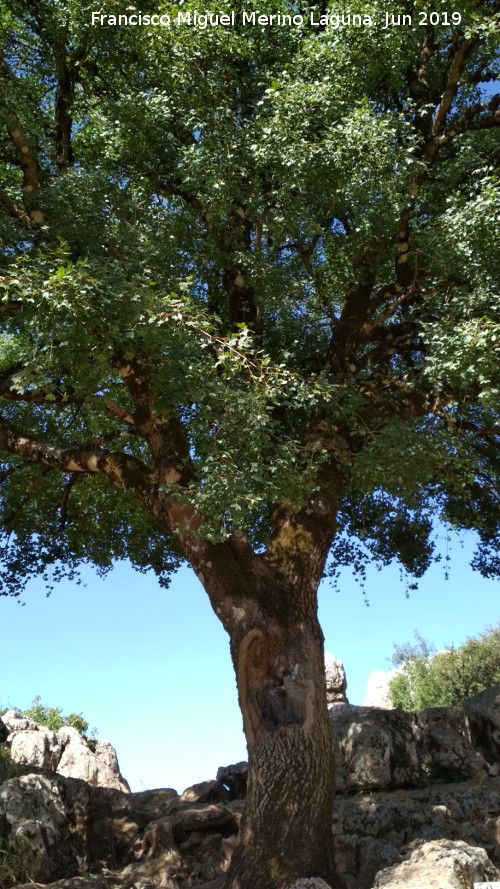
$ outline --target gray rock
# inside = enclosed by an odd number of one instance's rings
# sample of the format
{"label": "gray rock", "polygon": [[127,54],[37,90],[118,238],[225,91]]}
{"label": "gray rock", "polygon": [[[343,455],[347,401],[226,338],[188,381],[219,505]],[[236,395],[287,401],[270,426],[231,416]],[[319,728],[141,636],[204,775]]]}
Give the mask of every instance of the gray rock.
{"label": "gray rock", "polygon": [[500,868],[500,846],[498,842],[500,827],[500,779],[487,779],[481,784],[471,781],[448,785],[438,785],[419,789],[376,792],[346,798],[337,797],[334,804],[333,830],[336,865],[341,876],[355,889],[371,889],[377,871],[401,861],[400,851],[417,838],[423,841],[442,840],[462,840],[471,845],[482,847],[496,866]]}
{"label": "gray rock", "polygon": [[415,735],[422,773],[422,777],[427,776],[428,782],[462,780],[488,773],[488,763],[480,752],[476,750],[470,733],[468,721],[463,707],[442,707],[425,709],[417,713]]}
{"label": "gray rock", "polygon": [[415,716],[398,710],[385,710],[347,705],[329,708],[336,760],[336,791],[341,792],[360,787],[378,789],[418,785],[421,781],[421,769],[415,741]]}
{"label": "gray rock", "polygon": [[340,705],[329,709],[336,760],[336,792],[350,791],[357,788],[384,789],[421,786],[438,782],[446,782],[490,775],[491,765],[475,747],[464,708],[459,707],[426,709],[416,714],[395,710]]}
{"label": "gray rock", "polygon": [[79,778],[94,786],[108,787],[130,793],[129,785],[121,775],[115,750],[108,741],[101,740],[94,743],[92,750],[75,728],[64,725],[57,733],[57,737],[61,745],[62,753],[56,769],[58,774],[67,777]]}
{"label": "gray rock", "polygon": [[85,784],[77,782],[69,786],[64,786],[61,779],[55,780],[44,775],[29,775],[6,781],[0,787],[0,823],[2,827],[2,837],[8,845],[22,860],[23,868],[34,881],[48,882],[79,872],[79,856],[68,825],[77,821],[80,815],[88,809],[88,790]]}
{"label": "gray rock", "polygon": [[177,845],[180,845],[186,841],[189,835],[196,831],[205,832],[216,832],[225,837],[237,833],[238,826],[234,814],[227,808],[220,804],[198,805],[194,804],[181,808],[174,818],[172,826],[174,838]]}
{"label": "gray rock", "polygon": [[180,802],[202,803],[219,802],[229,798],[229,793],[218,780],[211,780],[198,783],[184,790],[180,798]]}
{"label": "gray rock", "polygon": [[110,787],[130,793],[129,785],[120,773],[116,752],[111,744],[105,740],[87,743],[74,727],[64,726],[55,733],[31,720],[23,716],[20,710],[10,710],[3,716],[3,721],[9,733],[5,741],[10,747],[10,755],[13,763],[39,770],[56,772],[65,777],[79,778],[94,786]]}
{"label": "gray rock", "polygon": [[62,751],[62,745],[58,740],[55,733],[41,726],[36,726],[36,729],[11,732],[8,739],[10,746],[10,755],[13,762],[20,765],[27,765],[36,769],[56,771]]}
{"label": "gray rock", "polygon": [[9,730],[9,733],[21,731],[36,731],[38,727],[37,723],[33,720],[23,715],[22,711],[16,709],[12,709],[7,711],[2,717],[2,720]]}
{"label": "gray rock", "polygon": [[494,767],[500,759],[500,686],[497,685],[478,694],[466,700],[464,704],[464,710],[470,726],[470,732],[473,742],[478,749]]}
{"label": "gray rock", "polygon": [[500,877],[500,872],[491,862],[483,848],[471,846],[461,840],[455,841],[442,839],[429,842],[418,840],[411,844],[407,859],[381,871],[375,878],[374,889],[472,889],[474,882],[497,881]]}
{"label": "gray rock", "polygon": [[343,664],[340,660],[336,660],[333,654],[327,652],[325,655],[325,671],[327,702],[328,706],[348,703],[346,695],[347,684],[345,672]]}
{"label": "gray rock", "polygon": [[228,791],[230,800],[243,799],[246,794],[248,774],[248,763],[245,761],[241,761],[235,764],[218,768],[216,779]]}

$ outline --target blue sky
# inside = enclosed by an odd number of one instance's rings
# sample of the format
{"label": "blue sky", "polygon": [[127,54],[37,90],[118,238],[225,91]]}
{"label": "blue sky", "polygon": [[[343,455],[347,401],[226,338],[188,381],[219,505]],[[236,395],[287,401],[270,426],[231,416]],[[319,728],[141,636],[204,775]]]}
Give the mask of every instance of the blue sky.
{"label": "blue sky", "polygon": [[[62,582],[48,599],[41,585],[34,583],[26,594],[24,608],[14,600],[0,597],[0,707],[29,707],[35,695],[40,695],[44,704],[83,713],[100,737],[111,740],[117,750],[122,771],[134,790],[169,786],[181,791],[191,783],[215,776],[218,766],[247,758],[226,634],[212,612],[203,589],[189,568],[182,569],[174,578],[170,590],[161,590],[153,575],[139,575],[123,563],[101,580],[89,568],[84,575],[86,586]],[[360,704],[365,696],[367,677],[373,669],[387,670],[393,642],[411,641],[414,628],[439,647],[461,644],[467,636],[475,635],[500,619],[497,581],[485,581],[468,566],[472,550],[468,540],[463,550],[458,542],[452,543],[450,580],[445,581],[442,564],[432,567],[408,600],[396,566],[369,572],[367,586],[370,607],[348,572],[344,574],[338,594],[325,581],[320,589],[320,615],[327,649],[345,662],[350,703]]]}

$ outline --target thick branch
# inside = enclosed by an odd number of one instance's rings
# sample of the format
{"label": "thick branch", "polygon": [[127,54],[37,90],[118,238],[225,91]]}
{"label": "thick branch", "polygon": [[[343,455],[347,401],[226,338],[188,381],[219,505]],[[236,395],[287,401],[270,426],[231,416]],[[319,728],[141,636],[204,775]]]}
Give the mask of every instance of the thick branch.
{"label": "thick branch", "polygon": [[478,42],[476,38],[470,38],[463,41],[458,47],[453,56],[448,70],[446,84],[441,101],[435,113],[432,124],[432,134],[435,140],[441,134],[449,112],[458,92],[460,78],[464,68],[467,57]]}
{"label": "thick branch", "polygon": [[22,209],[2,190],[0,190],[0,205],[10,217],[17,219],[22,222],[25,226],[29,226],[30,222],[30,216]]}
{"label": "thick branch", "polygon": [[66,474],[71,472],[101,474],[110,479],[116,487],[134,492],[145,504],[150,504],[155,480],[152,472],[140,461],[132,456],[99,448],[74,448],[64,449],[54,445],[45,443],[20,433],[11,426],[5,418],[0,417],[0,449],[24,458],[32,462],[42,464]]}
{"label": "thick branch", "polygon": [[143,436],[147,443],[156,468],[163,484],[185,483],[192,475],[188,447],[182,426],[176,414],[166,418],[157,414],[152,407],[152,397],[148,372],[137,359],[126,360],[120,352],[114,352],[113,361],[135,405],[135,409],[132,418],[136,431]]}
{"label": "thick branch", "polygon": [[[489,128],[500,125],[500,94],[495,94],[488,102],[476,103],[468,108],[453,125],[450,129],[445,132],[438,140],[439,146],[448,142],[456,136],[464,133],[468,131]],[[484,112],[489,112],[489,115],[483,115]]]}
{"label": "thick branch", "polygon": [[13,122],[14,126],[9,126],[9,135],[18,153],[23,174],[22,190],[24,203],[29,212],[31,222],[42,225],[45,220],[44,212],[39,208],[37,200],[39,187],[41,179],[41,169],[39,165],[35,154],[25,135],[20,126],[19,122],[16,117]]}

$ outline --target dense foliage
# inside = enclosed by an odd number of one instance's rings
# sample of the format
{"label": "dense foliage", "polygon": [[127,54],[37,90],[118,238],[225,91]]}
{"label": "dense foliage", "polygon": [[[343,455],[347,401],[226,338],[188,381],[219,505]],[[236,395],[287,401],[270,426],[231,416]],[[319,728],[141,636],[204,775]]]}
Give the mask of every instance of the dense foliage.
{"label": "dense foliage", "polygon": [[[498,395],[500,390],[498,96],[498,8],[493,0],[461,0],[459,25],[417,25],[430,8],[425,0],[412,0],[413,25],[382,30],[385,13],[398,14],[397,3],[372,3],[374,27],[311,27],[305,5],[303,27],[91,27],[92,4],[61,0],[4,0],[0,25],[2,126],[0,137],[1,335],[0,344],[2,591],[17,595],[30,575],[42,573],[49,582],[87,560],[104,570],[125,556],[141,571],[151,566],[164,581],[182,555],[175,533],[166,538],[151,513],[143,485],[124,481],[125,466],[147,475],[169,459],[176,471],[156,482],[169,497],[193,507],[199,517],[196,533],[216,543],[241,528],[258,550],[270,540],[274,503],[308,504],[329,467],[340,473],[343,487],[333,565],[400,558],[407,570],[419,576],[433,558],[431,515],[480,534],[476,565],[485,575],[498,572]],[[175,441],[159,459],[136,411],[141,396]],[[143,13],[176,10],[155,1],[142,3]],[[80,457],[94,454],[101,467],[81,471]],[[258,12],[277,10],[270,0]]]}
{"label": "dense foliage", "polygon": [[476,637],[469,637],[461,647],[451,647],[439,652],[416,633],[416,644],[396,646],[392,660],[394,665],[402,669],[390,681],[388,690],[392,704],[407,711],[413,711],[428,707],[460,705],[468,697],[500,683],[500,624]]}
{"label": "dense foliage", "polygon": [[[48,707],[41,703],[41,696],[35,696],[31,707],[22,711],[23,715],[33,720],[40,725],[45,726],[55,733],[63,726],[69,726],[75,728],[85,739],[88,735],[89,723],[83,716],[83,714],[74,712],[67,715],[63,714],[62,708],[54,707]],[[6,710],[0,710],[0,718]],[[92,730],[92,735],[96,731]]]}

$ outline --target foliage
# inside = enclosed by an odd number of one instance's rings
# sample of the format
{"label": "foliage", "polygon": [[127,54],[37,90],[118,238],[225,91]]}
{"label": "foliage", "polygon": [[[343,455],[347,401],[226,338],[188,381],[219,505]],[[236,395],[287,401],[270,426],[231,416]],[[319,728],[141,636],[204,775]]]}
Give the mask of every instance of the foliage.
{"label": "foliage", "polygon": [[[303,27],[91,27],[92,4],[61,0],[5,0],[1,28],[3,125],[0,162],[2,336],[0,342],[0,483],[2,592],[17,595],[31,576],[41,574],[49,585],[64,574],[74,578],[81,562],[91,562],[104,573],[115,560],[128,558],[140,572],[152,567],[163,583],[186,555],[183,530],[217,545],[242,529],[255,549],[263,552],[273,535],[274,505],[288,503],[296,515],[335,479],[341,493],[332,563],[399,560],[418,577],[433,559],[432,516],[480,535],[475,565],[485,575],[498,573],[498,414],[500,331],[497,252],[499,235],[498,124],[498,14],[494,3],[463,0],[459,23],[419,26],[429,9],[425,0],[410,0],[413,26],[381,28],[386,13],[399,13],[396,2],[372,3],[373,27],[318,28],[309,23],[316,6],[302,5]],[[177,13],[170,3],[147,0],[142,13]],[[258,11],[276,13],[282,6],[269,0]]]}
{"label": "foliage", "polygon": [[24,711],[24,715],[32,719],[38,724],[48,727],[51,731],[56,732],[63,726],[69,726],[74,728],[85,738],[88,732],[89,724],[82,714],[72,713],[68,715],[64,716],[61,708],[47,707],[41,703],[41,696],[36,696],[33,701],[31,708]]}
{"label": "foliage", "polygon": [[[69,726],[75,728],[83,738],[87,738],[89,726],[88,721],[84,718],[82,713],[72,713],[68,715],[63,715],[62,708],[47,707],[41,703],[41,697],[37,695],[34,699],[31,707],[22,711],[23,715],[33,720],[38,724],[48,727],[51,731],[56,732],[63,726]],[[8,710],[4,709],[0,711],[0,718]],[[92,729],[91,736],[95,735],[97,729]]]}
{"label": "foliage", "polygon": [[394,665],[403,669],[389,681],[389,693],[393,706],[409,711],[413,711],[428,707],[459,705],[468,697],[494,685],[500,683],[500,624],[477,637],[471,637],[459,648],[451,647],[439,652],[416,632],[416,643],[396,646],[392,660]]}

